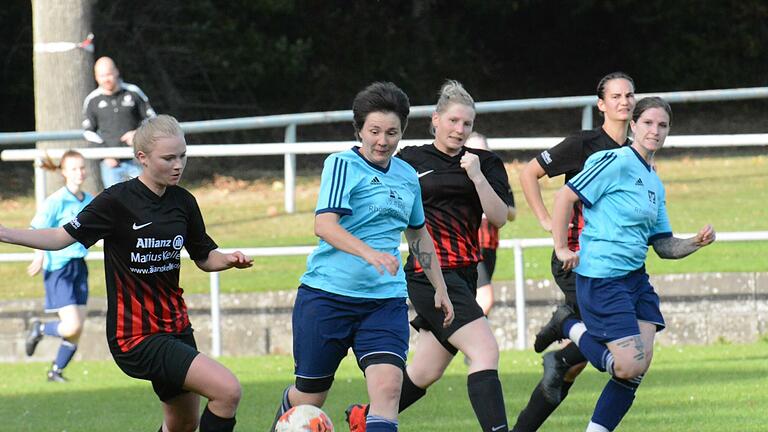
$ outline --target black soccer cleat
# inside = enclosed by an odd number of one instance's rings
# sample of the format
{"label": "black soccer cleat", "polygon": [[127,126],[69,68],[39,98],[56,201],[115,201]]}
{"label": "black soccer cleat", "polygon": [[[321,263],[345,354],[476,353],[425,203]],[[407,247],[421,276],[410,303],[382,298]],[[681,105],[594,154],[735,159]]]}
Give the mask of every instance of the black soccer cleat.
{"label": "black soccer cleat", "polygon": [[62,374],[62,370],[58,368],[55,364],[53,364],[47,373],[47,381],[50,382],[61,383],[65,383],[68,381]]}
{"label": "black soccer cleat", "polygon": [[34,354],[36,347],[43,337],[43,333],[40,328],[41,324],[39,320],[36,319],[32,321],[26,337],[25,348],[27,356],[31,356]]}
{"label": "black soccer cleat", "polygon": [[553,313],[550,319],[540,330],[536,335],[534,343],[534,348],[535,352],[540,353],[556,341],[567,338],[567,336],[562,333],[562,324],[567,319],[575,316],[575,312],[572,307],[566,304],[561,304]]}
{"label": "black soccer cleat", "polygon": [[544,370],[542,379],[540,383],[541,390],[544,397],[547,401],[556,406],[562,401],[562,391],[565,375],[571,366],[556,357],[557,352],[550,351],[543,356],[543,366]]}

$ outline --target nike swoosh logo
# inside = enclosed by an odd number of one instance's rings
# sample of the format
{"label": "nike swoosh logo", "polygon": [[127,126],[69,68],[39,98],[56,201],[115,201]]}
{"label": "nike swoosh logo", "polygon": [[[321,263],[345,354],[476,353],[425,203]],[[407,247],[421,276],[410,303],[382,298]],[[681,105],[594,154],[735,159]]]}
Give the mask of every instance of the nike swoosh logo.
{"label": "nike swoosh logo", "polygon": [[430,170],[421,173],[417,173],[417,177],[420,178],[424,176],[433,172],[435,170]]}
{"label": "nike swoosh logo", "polygon": [[505,424],[500,426],[494,427],[493,426],[491,430],[495,432],[496,431],[501,430],[501,429],[506,427],[507,425]]}
{"label": "nike swoosh logo", "polygon": [[133,223],[133,227],[132,225],[133,230],[138,230],[147,226],[153,223],[151,222],[146,223],[141,225],[136,225],[136,223]]}

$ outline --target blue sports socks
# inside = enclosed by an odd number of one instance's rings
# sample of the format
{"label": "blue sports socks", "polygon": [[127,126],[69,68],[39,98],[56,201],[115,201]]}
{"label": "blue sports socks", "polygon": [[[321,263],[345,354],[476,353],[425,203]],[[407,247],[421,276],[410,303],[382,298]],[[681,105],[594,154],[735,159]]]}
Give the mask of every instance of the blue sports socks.
{"label": "blue sports socks", "polygon": [[72,343],[66,340],[62,340],[62,342],[59,348],[56,358],[54,362],[54,368],[59,371],[65,368],[69,363],[73,357],[78,348],[77,344]]}
{"label": "blue sports socks", "polygon": [[49,336],[62,337],[58,330],[59,325],[62,321],[57,320],[55,321],[49,321],[44,323],[42,330],[43,334]]}
{"label": "blue sports socks", "polygon": [[[613,377],[607,383],[597,403],[591,420],[590,425],[599,425],[609,431],[613,431],[618,425],[629,410],[634,400],[637,389],[642,379],[643,375],[630,380],[626,380]],[[599,428],[593,428],[593,430],[599,430]]]}
{"label": "blue sports socks", "polygon": [[396,432],[398,429],[398,422],[394,420],[389,419],[379,416],[369,414],[366,417],[366,431],[371,432]]}
{"label": "blue sports socks", "polygon": [[613,356],[608,349],[606,345],[595,340],[590,334],[586,332],[586,328],[582,322],[572,318],[566,320],[563,324],[563,332],[578,346],[580,351],[589,361],[593,366],[602,372],[607,372],[612,375],[614,374],[613,365]]}

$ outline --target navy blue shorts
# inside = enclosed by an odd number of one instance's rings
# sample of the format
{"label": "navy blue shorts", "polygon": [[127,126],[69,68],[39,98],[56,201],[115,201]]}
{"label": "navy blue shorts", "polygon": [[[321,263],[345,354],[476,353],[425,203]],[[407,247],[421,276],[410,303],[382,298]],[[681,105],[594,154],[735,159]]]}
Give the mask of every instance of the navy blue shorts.
{"label": "navy blue shorts", "polygon": [[599,341],[604,343],[640,334],[638,321],[644,321],[657,325],[657,332],[665,329],[665,322],[659,308],[659,298],[650,283],[649,278],[643,267],[624,276],[612,278],[590,278],[576,274],[577,297],[582,318],[589,333]]}
{"label": "navy blue shorts", "polygon": [[296,376],[300,378],[315,379],[333,377],[341,361],[347,355],[348,349],[352,348],[360,367],[364,370],[366,357],[382,355],[402,360],[401,368],[405,366],[407,355],[409,338],[408,309],[405,298],[372,299],[343,296],[316,289],[303,284],[299,288],[292,315],[293,333],[293,346]]}
{"label": "navy blue shorts", "polygon": [[73,305],[86,305],[88,297],[88,268],[83,258],[70,260],[64,267],[57,270],[51,271],[44,271],[43,279],[46,293],[45,300],[45,312],[55,312],[66,306]]}

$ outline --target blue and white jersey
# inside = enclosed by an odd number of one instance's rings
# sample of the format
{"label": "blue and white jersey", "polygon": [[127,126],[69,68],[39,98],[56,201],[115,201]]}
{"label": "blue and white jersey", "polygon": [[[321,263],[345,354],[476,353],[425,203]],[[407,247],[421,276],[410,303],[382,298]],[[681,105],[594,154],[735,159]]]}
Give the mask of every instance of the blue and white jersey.
{"label": "blue and white jersey", "polygon": [[[420,188],[416,171],[407,163],[397,158],[392,158],[388,167],[384,168],[370,163],[360,153],[358,147],[330,155],[325,161],[321,179],[321,185],[315,214],[332,212],[340,215],[339,223],[343,228],[375,250],[393,255],[400,259],[399,247],[402,232],[407,228],[419,229],[425,224]],[[308,257],[306,273],[301,277],[301,282],[314,288],[341,295],[362,298],[384,298],[407,297],[405,277],[401,267],[394,276],[385,271],[381,276],[374,267],[361,258],[337,249],[321,239],[318,248]]]}
{"label": "blue and white jersey", "polygon": [[658,238],[673,236],[666,210],[664,186],[656,173],[634,149],[628,146],[617,149],[598,152],[588,158],[583,170],[566,184],[577,194],[584,205],[585,226],[580,237],[581,250],[579,264],[573,271],[583,276],[598,278],[618,277],[640,268],[646,260],[648,245]]}
{"label": "blue and white jersey", "polygon": [[[75,218],[83,208],[93,200],[93,196],[83,191],[84,199],[80,200],[65,187],[62,187],[47,198],[42,207],[36,214],[30,224],[33,229],[56,228],[61,227]],[[44,270],[49,271],[54,271],[63,267],[72,259],[85,257],[88,251],[80,242],[76,242],[60,251],[45,251]]]}

